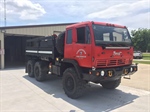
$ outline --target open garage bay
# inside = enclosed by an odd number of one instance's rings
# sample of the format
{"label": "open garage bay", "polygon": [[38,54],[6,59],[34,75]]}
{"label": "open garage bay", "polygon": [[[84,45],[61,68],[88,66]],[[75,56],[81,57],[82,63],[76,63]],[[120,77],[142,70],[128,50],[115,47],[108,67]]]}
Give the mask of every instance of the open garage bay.
{"label": "open garage bay", "polygon": [[5,67],[8,68],[16,67],[25,66],[25,54],[26,40],[29,39],[39,37],[37,36],[22,35],[18,35],[9,34],[5,35],[5,45],[4,43],[5,47]]}

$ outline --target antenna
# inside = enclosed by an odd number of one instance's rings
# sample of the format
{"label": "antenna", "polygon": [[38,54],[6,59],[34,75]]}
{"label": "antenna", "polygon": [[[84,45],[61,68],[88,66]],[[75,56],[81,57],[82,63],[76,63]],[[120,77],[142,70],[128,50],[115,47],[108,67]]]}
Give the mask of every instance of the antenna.
{"label": "antenna", "polygon": [[6,0],[4,0],[4,25],[6,28]]}

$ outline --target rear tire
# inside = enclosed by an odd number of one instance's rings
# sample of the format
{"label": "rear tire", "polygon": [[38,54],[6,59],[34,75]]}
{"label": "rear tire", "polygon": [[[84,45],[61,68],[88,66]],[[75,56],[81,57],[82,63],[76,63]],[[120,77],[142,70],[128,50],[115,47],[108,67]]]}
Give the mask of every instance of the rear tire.
{"label": "rear tire", "polygon": [[34,67],[35,61],[33,60],[29,60],[27,63],[27,72],[29,77],[34,77]]}
{"label": "rear tire", "polygon": [[106,82],[102,82],[101,84],[103,88],[110,89],[114,89],[119,86],[121,82],[121,78],[118,79],[113,81]]}
{"label": "rear tire", "polygon": [[86,83],[81,79],[80,80],[77,76],[77,74],[74,68],[68,68],[68,70],[67,68],[63,74],[63,88],[65,92],[65,94],[69,97],[73,99],[76,99],[82,96],[85,91],[85,87]]}
{"label": "rear tire", "polygon": [[36,62],[34,68],[35,79],[38,81],[44,81],[45,80],[48,73],[48,69],[46,68],[48,68],[46,63],[41,61],[40,62]]}

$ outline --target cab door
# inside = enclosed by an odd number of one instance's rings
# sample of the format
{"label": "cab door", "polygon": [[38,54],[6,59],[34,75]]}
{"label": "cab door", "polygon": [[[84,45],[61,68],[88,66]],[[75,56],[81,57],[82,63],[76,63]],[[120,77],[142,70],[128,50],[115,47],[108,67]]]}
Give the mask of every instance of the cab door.
{"label": "cab door", "polygon": [[91,67],[92,65],[91,66],[92,61],[91,46],[91,35],[90,28],[88,26],[84,25],[83,26],[77,27],[75,29],[76,34],[74,38],[76,38],[76,41],[73,46],[74,57],[77,62],[78,60],[79,65],[83,67]]}
{"label": "cab door", "polygon": [[71,29],[67,29],[65,36],[66,37],[65,40],[65,46],[64,53],[65,51],[64,56],[64,57],[68,59],[73,59],[73,52],[72,54],[73,46],[73,30]]}

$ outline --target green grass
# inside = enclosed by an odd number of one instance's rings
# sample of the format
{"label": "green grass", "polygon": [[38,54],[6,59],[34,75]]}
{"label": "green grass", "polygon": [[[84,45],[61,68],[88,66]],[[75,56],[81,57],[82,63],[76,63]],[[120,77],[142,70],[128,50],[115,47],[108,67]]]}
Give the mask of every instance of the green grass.
{"label": "green grass", "polygon": [[139,63],[144,64],[150,64],[150,61],[133,61],[133,63],[138,63],[141,64]]}
{"label": "green grass", "polygon": [[143,60],[150,60],[150,53],[143,53]]}

